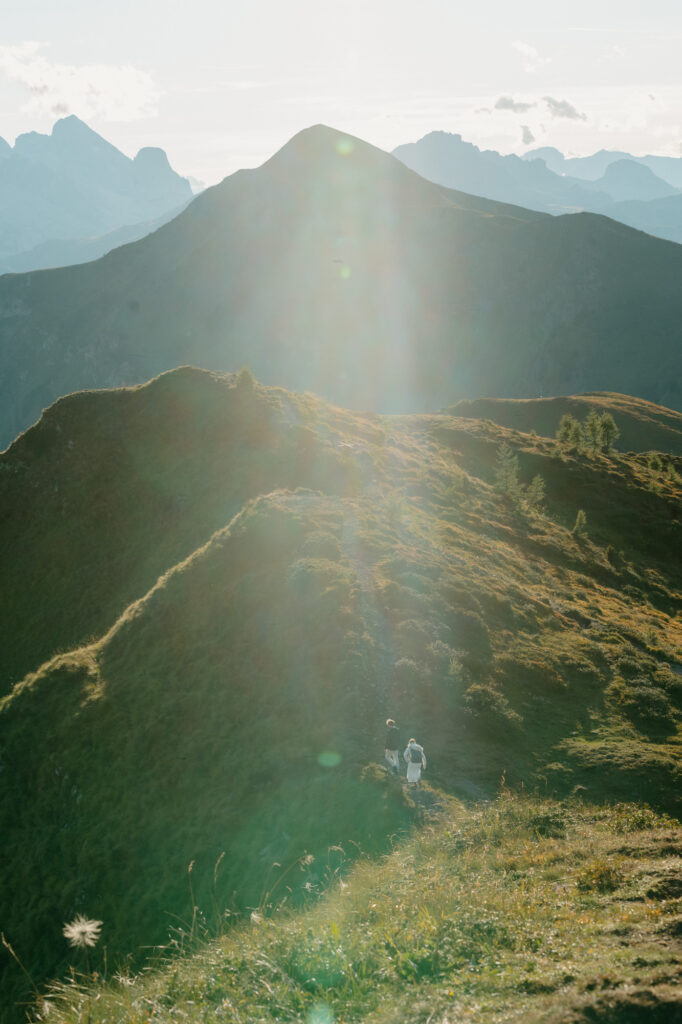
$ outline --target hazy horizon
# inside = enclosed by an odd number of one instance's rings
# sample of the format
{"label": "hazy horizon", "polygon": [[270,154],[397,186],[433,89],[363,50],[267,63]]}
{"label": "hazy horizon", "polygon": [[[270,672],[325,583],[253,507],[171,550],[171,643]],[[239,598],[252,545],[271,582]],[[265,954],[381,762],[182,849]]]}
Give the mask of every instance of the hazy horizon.
{"label": "hazy horizon", "polygon": [[257,6],[238,0],[227,8],[209,0],[199,0],[172,19],[159,0],[135,10],[130,0],[106,10],[75,0],[57,9],[39,0],[5,13],[0,46],[0,135],[10,143],[27,131],[49,132],[58,118],[74,113],[129,156],[145,145],[163,147],[176,170],[211,184],[239,168],[259,165],[300,129],[322,122],[388,150],[438,129],[459,134],[477,146],[511,154],[550,144],[570,155],[588,155],[600,149],[622,149],[637,155],[682,156],[682,81],[678,70],[682,11],[669,0],[643,10],[632,2],[619,5],[617,23],[602,0],[573,4],[568,12],[548,11],[536,0],[511,9],[498,2],[461,11],[439,0],[426,0],[417,14],[412,6],[378,0],[368,9],[355,0],[341,7],[298,0],[284,8],[269,0]]}

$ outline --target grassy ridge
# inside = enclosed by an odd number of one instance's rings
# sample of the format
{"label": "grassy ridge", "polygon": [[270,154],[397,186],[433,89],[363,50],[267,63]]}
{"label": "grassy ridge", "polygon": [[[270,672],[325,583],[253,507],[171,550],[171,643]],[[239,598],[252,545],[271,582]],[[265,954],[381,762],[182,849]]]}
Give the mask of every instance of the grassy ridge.
{"label": "grassy ridge", "polygon": [[678,824],[630,804],[606,808],[514,798],[506,791],[490,806],[468,809],[428,789],[417,796],[436,819],[377,862],[363,861],[348,873],[342,864],[333,870],[322,895],[313,887],[305,910],[299,913],[268,907],[200,948],[144,976],[121,975],[110,984],[57,986],[52,992],[49,1019],[61,1024],[128,1024],[139,1020],[268,1024],[281,1021],[389,1024],[461,1020],[474,1022],[529,1021],[676,1021],[682,1012],[682,868],[682,830]]}
{"label": "grassy ridge", "polygon": [[568,414],[583,422],[592,407],[600,414],[608,412],[616,419],[620,432],[618,448],[624,451],[656,451],[682,455],[682,414],[638,398],[606,392],[594,392],[586,395],[533,399],[481,399],[458,402],[447,410],[452,416],[487,418],[505,427],[528,433],[533,432],[554,438],[561,416]]}
{"label": "grassy ridge", "polygon": [[148,385],[109,392],[78,393],[60,400],[0,458],[0,499],[3,545],[0,557],[4,584],[0,598],[0,613],[12,626],[0,651],[0,695],[51,656],[104,633],[132,600],[142,596],[166,570],[188,556],[237,513],[247,499],[279,487],[313,486],[343,490],[347,483],[336,452],[323,450],[316,436],[301,433],[300,418],[278,390],[239,386],[237,375],[225,377],[186,368],[159,377]]}
{"label": "grassy ridge", "polygon": [[[118,475],[112,508],[134,507],[130,534],[145,566],[135,582],[142,590],[120,615],[121,589],[101,583],[99,569],[125,548],[125,539],[90,518],[89,484],[98,469],[82,461],[82,501],[73,503],[72,538],[84,537],[72,575],[40,592],[42,622],[56,648],[64,647],[80,616],[60,618],[83,582],[98,596],[101,635],[61,655],[56,649],[0,703],[0,830],[10,891],[3,893],[3,929],[36,980],[60,971],[66,963],[60,925],[78,912],[106,920],[110,962],[167,938],[169,924],[192,915],[187,866],[200,907],[258,906],[272,862],[291,863],[307,851],[322,859],[331,843],[377,852],[412,820],[413,810],[400,789],[371,767],[381,753],[381,723],[389,713],[426,743],[431,775],[448,791],[482,795],[494,792],[504,771],[511,782],[563,794],[585,786],[590,799],[642,799],[663,810],[680,813],[680,730],[682,645],[679,529],[680,485],[638,456],[591,456],[563,451],[547,438],[522,435],[488,422],[450,417],[375,417],[347,413],[312,398],[184,370],[131,397],[142,403],[156,439],[129,437],[129,460]],[[80,407],[84,421],[119,423],[118,403],[130,403],[131,392],[76,397],[52,410],[52,430],[24,437],[25,481],[39,465],[44,488],[52,464],[58,484],[75,488],[78,475],[51,462],[61,411]],[[165,493],[189,498],[175,506],[175,528],[164,531],[154,504],[135,503],[140,475],[129,471],[139,451],[144,480],[152,476],[170,424],[179,453],[162,464]],[[515,447],[523,484],[540,471],[548,484],[544,512],[501,494],[495,487],[496,457],[503,440]],[[247,501],[229,524],[212,533],[213,522],[251,487],[271,492]],[[8,1007],[23,985],[5,956],[2,997]],[[187,412],[181,434],[167,417],[169,392]],[[226,418],[232,428],[229,446],[215,463],[204,454],[223,438]],[[38,551],[54,522],[47,515],[32,525]],[[578,507],[587,512],[588,536],[572,532]],[[27,626],[22,648],[29,656],[40,619]],[[206,533],[183,561],[167,563],[205,529]],[[145,593],[144,580],[160,566],[162,575]],[[239,440],[243,431],[249,456],[243,464]]]}

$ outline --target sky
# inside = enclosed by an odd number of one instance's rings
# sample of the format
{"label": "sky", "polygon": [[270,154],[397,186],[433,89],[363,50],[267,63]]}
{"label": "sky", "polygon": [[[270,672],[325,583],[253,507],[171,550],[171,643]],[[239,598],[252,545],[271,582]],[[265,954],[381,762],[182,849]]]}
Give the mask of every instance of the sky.
{"label": "sky", "polygon": [[49,132],[56,119],[74,113],[131,157],[144,145],[162,146],[176,170],[211,184],[240,168],[258,166],[299,130],[323,122],[388,150],[438,129],[456,133],[477,145],[509,154],[551,144],[569,155],[585,155],[604,148],[682,157],[682,4],[677,0],[618,0],[577,0],[560,6],[539,0],[471,2],[380,0],[146,0],[22,0],[0,18],[0,135],[12,144],[17,135],[29,131]]}

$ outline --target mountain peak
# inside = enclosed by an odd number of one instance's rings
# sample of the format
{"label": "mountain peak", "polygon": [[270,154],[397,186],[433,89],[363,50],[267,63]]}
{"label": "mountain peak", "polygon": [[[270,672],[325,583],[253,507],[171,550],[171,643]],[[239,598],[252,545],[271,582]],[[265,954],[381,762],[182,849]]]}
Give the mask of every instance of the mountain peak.
{"label": "mountain peak", "polygon": [[649,167],[634,160],[621,158],[616,160],[609,164],[604,173],[602,180],[639,181],[660,181],[655,174]]}
{"label": "mountain peak", "polygon": [[64,153],[73,153],[75,147],[79,153],[85,151],[91,153],[97,151],[105,152],[117,160],[128,161],[127,157],[74,114],[55,121],[50,135],[33,131],[18,136],[15,142],[15,152],[25,157],[49,163],[56,158],[62,159]]}
{"label": "mountain peak", "polygon": [[393,158],[384,151],[356,137],[323,124],[316,124],[300,131],[295,135],[262,166],[279,167],[295,164],[318,168],[327,166],[338,165],[339,161],[358,167],[364,164],[380,162],[394,163]]}
{"label": "mountain peak", "polygon": [[136,155],[134,159],[134,164],[147,170],[166,173],[172,170],[166,153],[161,147],[142,147]]}
{"label": "mountain peak", "polygon": [[97,135],[97,133],[78,117],[72,114],[57,120],[53,126],[51,135],[54,137],[80,137]]}
{"label": "mountain peak", "polygon": [[608,165],[602,177],[596,182],[616,200],[627,200],[634,199],[647,201],[677,194],[678,190],[655,174],[652,169],[636,160],[620,158],[614,161]]}
{"label": "mountain peak", "polygon": [[324,124],[319,123],[303,129],[297,133],[274,154],[273,160],[283,154],[294,153],[304,155],[312,155],[316,153],[331,153],[335,152],[341,155],[350,155],[358,147],[374,148],[370,144]]}

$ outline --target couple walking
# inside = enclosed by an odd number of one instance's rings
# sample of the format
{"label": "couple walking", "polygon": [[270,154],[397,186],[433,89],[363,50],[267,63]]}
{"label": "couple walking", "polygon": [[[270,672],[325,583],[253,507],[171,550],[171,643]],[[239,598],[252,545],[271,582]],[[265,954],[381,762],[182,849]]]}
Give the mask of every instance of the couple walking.
{"label": "couple walking", "polygon": [[[407,764],[407,782],[416,785],[420,783],[422,770],[426,768],[426,760],[423,747],[411,737],[403,753],[403,759]],[[390,718],[386,720],[385,755],[385,759],[394,772],[400,774],[400,762],[399,758],[400,742],[400,732],[394,720]]]}

